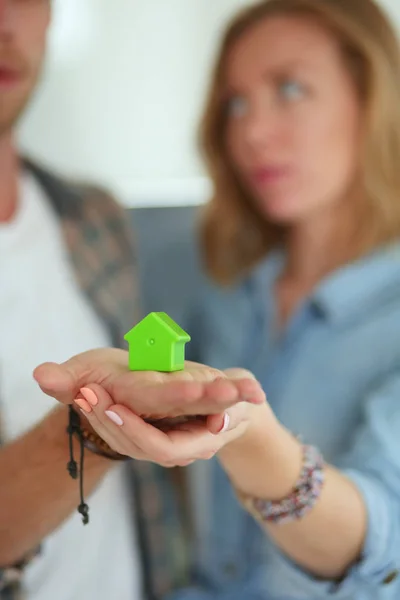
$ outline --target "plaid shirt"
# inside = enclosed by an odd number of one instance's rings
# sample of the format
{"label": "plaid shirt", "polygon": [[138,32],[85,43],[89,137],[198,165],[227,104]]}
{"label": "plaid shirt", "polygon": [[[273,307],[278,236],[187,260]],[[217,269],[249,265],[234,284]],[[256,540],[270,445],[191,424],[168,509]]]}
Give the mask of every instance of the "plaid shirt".
{"label": "plaid shirt", "polygon": [[[121,208],[103,191],[93,188],[68,185],[26,160],[25,165],[34,175],[43,188],[59,219],[66,246],[81,289],[109,331],[114,345],[124,346],[123,335],[137,321],[139,313],[135,274],[136,266],[126,216]],[[180,517],[183,486],[179,470],[166,470],[150,463],[132,461],[132,490],[134,498],[134,517],[139,533],[146,598],[157,600],[188,582],[187,541],[187,531]],[[30,556],[14,569],[0,569],[0,600],[21,600],[23,596],[23,569],[25,562],[35,559]],[[0,412],[0,444],[1,440],[1,416]]]}

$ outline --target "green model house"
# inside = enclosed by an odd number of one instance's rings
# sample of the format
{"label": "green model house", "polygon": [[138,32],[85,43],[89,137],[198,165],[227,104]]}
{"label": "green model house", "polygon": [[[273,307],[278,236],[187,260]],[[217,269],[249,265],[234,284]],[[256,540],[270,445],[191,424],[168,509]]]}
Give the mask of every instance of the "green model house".
{"label": "green model house", "polygon": [[191,340],[190,336],[174,321],[165,312],[151,312],[123,337],[129,344],[129,369],[135,371],[151,371],[169,372],[183,370],[185,358],[185,344]]}

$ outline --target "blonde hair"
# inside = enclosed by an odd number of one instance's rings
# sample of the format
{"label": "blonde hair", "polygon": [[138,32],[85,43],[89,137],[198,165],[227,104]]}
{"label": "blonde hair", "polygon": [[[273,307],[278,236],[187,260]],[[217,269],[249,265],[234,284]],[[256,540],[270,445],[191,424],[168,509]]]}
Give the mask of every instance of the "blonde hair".
{"label": "blonde hair", "polygon": [[252,199],[236,178],[225,152],[223,99],[221,86],[227,53],[235,42],[254,25],[265,18],[275,16],[301,16],[316,19],[336,35],[362,101],[365,117],[364,143],[361,166],[362,170],[363,213],[360,220],[360,240],[352,258],[359,256],[383,243],[389,242],[400,236],[400,52],[396,34],[382,10],[371,0],[265,0],[242,11],[230,24],[223,38],[200,128],[200,146],[213,187],[213,196],[205,207],[200,226],[200,236],[206,269],[212,278],[222,284],[232,283],[245,274],[274,247],[281,242],[283,229],[269,222],[259,214]]}

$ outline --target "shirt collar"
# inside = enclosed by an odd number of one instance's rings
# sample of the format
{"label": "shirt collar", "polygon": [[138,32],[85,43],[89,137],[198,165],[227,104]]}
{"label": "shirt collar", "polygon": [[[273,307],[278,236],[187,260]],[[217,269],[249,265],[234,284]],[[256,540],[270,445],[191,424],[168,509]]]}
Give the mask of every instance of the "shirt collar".
{"label": "shirt collar", "polygon": [[45,192],[49,201],[56,213],[61,218],[79,221],[83,215],[83,205],[81,195],[75,186],[66,184],[61,178],[53,175],[37,164],[24,156],[21,160],[22,167],[32,174],[36,180],[41,186]]}
{"label": "shirt collar", "polygon": [[340,269],[322,281],[314,293],[312,298],[317,307],[329,318],[336,321],[357,316],[372,310],[398,293],[400,286],[400,243],[396,243],[378,250]]}
{"label": "shirt collar", "polygon": [[[334,321],[338,321],[354,317],[377,307],[384,301],[391,298],[400,291],[400,241],[389,246],[385,246],[362,258],[339,269],[321,281],[310,297],[309,301],[322,317]],[[253,272],[247,283],[255,291],[265,298],[266,293],[272,293],[274,283],[283,269],[285,260],[283,251],[277,250],[271,253]]]}

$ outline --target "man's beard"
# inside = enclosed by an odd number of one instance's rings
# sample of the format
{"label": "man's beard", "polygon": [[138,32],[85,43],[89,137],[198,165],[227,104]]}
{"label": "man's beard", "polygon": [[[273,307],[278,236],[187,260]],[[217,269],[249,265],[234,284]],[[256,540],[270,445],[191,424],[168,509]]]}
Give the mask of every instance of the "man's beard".
{"label": "man's beard", "polygon": [[43,62],[32,72],[28,74],[28,69],[24,69],[22,73],[22,80],[20,89],[17,85],[15,90],[10,90],[3,92],[0,89],[0,137],[10,132],[16,125],[32,99],[35,91],[41,78]]}
{"label": "man's beard", "polygon": [[14,101],[10,98],[5,101],[2,99],[0,93],[0,104],[1,108],[0,113],[0,137],[10,132],[16,125],[20,117],[21,116],[30,100],[31,92],[27,92],[23,97],[19,98]]}

